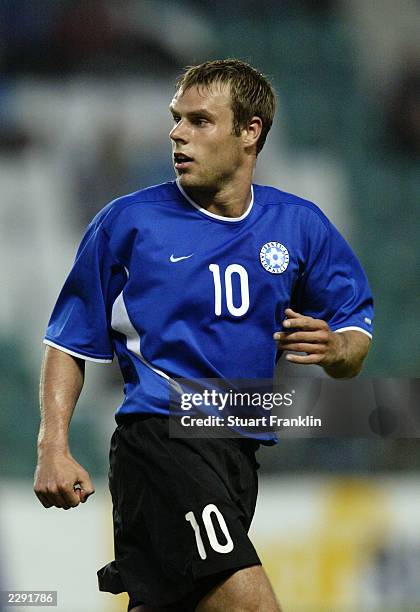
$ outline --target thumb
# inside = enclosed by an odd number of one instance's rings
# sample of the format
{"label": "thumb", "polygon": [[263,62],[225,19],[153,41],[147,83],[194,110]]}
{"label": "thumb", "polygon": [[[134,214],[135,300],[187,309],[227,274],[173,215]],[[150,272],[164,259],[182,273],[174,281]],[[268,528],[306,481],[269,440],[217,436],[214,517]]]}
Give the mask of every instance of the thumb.
{"label": "thumb", "polygon": [[84,480],[78,481],[74,487],[74,491],[79,497],[81,503],[85,503],[90,495],[92,495],[95,491],[92,483],[89,477]]}

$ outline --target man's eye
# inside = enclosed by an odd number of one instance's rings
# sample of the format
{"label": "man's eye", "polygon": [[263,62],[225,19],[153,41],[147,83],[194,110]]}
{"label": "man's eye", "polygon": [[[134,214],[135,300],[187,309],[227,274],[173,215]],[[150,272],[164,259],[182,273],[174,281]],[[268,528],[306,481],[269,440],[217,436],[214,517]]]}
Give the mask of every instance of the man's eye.
{"label": "man's eye", "polygon": [[176,116],[173,116],[173,121],[174,123],[178,123],[180,121],[180,117]]}
{"label": "man's eye", "polygon": [[207,124],[207,120],[203,118],[197,118],[194,122],[195,124],[199,126],[203,126]]}

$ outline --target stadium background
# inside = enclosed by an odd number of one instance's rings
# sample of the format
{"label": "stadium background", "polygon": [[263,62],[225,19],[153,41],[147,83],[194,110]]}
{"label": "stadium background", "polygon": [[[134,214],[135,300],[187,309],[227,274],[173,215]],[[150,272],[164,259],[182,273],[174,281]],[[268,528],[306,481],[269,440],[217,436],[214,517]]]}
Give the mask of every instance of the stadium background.
{"label": "stadium background", "polygon": [[[37,387],[43,331],[56,296],[70,265],[83,228],[98,209],[115,196],[173,177],[167,134],[171,125],[167,105],[172,95],[174,78],[183,66],[206,59],[233,56],[249,61],[272,78],[280,100],[274,128],[258,162],[256,181],[274,185],[316,201],[350,241],[368,273],[376,302],[376,338],[364,374],[377,377],[412,377],[418,375],[420,363],[418,328],[419,275],[417,261],[420,133],[420,9],[416,0],[319,0],[243,1],[83,0],[1,0],[0,7],[0,251],[2,266],[0,301],[0,471],[0,589],[58,589],[58,612],[124,610],[124,599],[96,593],[95,570],[112,557],[110,503],[106,488],[108,440],[113,426],[113,410],[120,400],[119,376],[115,367],[88,364],[88,383],[72,423],[72,453],[93,475],[97,491],[86,506],[73,511],[44,510],[31,492],[38,424]],[[261,454],[261,494],[253,529],[255,541],[285,609],[295,612],[420,611],[419,447],[418,440],[364,439],[287,440]]]}

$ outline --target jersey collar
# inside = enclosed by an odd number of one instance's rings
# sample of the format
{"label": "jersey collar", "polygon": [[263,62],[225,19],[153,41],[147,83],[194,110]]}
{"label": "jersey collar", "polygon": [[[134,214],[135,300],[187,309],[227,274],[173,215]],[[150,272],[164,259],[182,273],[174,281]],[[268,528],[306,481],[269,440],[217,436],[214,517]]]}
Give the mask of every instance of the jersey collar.
{"label": "jersey collar", "polygon": [[246,211],[239,217],[228,217],[221,215],[214,214],[201,207],[188,196],[180,184],[179,179],[177,179],[176,184],[179,190],[185,199],[195,208],[200,212],[205,215],[216,220],[233,223],[242,221],[249,215],[253,207],[254,199],[254,193],[253,186],[251,183],[251,201]]}

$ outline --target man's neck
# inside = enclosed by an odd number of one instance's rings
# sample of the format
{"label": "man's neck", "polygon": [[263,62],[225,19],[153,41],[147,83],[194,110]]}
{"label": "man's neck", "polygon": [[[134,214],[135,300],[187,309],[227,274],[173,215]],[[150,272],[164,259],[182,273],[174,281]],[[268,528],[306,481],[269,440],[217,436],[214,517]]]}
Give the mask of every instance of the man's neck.
{"label": "man's neck", "polygon": [[242,216],[248,209],[252,200],[251,179],[244,181],[233,182],[226,186],[218,190],[194,188],[188,187],[184,189],[187,194],[195,203],[209,212],[217,215],[232,218],[237,218]]}

